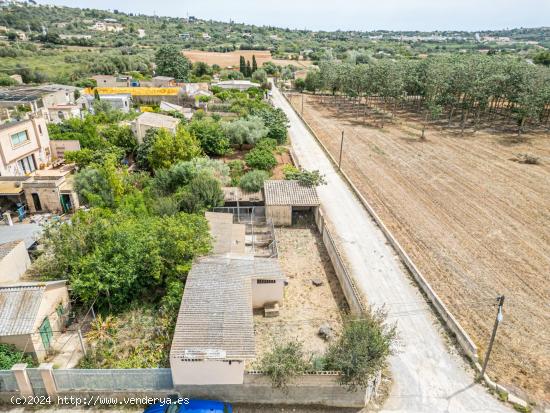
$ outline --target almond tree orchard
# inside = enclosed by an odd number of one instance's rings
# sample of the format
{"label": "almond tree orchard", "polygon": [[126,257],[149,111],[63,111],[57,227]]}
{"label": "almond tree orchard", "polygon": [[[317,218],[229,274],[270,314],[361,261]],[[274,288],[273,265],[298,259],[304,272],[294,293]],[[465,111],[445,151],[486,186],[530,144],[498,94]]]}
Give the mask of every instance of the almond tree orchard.
{"label": "almond tree orchard", "polygon": [[423,114],[426,120],[445,120],[448,127],[458,126],[462,132],[468,127],[476,130],[481,127],[514,126],[520,135],[526,128],[548,128],[550,116],[550,69],[543,66],[536,66],[513,57],[474,55],[456,55],[452,56],[434,56],[421,60],[394,60],[390,59],[374,60],[366,64],[338,63],[333,61],[320,64],[319,70],[309,72],[305,84],[306,90],[333,95],[328,102],[326,96],[321,98],[323,102],[336,104],[339,109],[351,109],[366,119],[370,114],[379,119],[379,126],[383,127],[386,118],[393,118],[396,110],[400,109]]}

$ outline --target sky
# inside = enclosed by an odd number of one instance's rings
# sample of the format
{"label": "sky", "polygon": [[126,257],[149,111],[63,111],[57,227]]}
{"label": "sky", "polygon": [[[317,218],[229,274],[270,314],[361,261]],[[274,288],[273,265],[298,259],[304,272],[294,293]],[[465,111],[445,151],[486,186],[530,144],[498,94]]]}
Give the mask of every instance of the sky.
{"label": "sky", "polygon": [[127,12],[176,17],[184,17],[188,14],[199,18],[252,24],[315,30],[417,30],[424,31],[447,30],[466,30],[471,31],[526,27],[550,26],[550,0],[329,0],[270,0],[125,0],[39,0],[39,3],[103,9],[116,9]]}

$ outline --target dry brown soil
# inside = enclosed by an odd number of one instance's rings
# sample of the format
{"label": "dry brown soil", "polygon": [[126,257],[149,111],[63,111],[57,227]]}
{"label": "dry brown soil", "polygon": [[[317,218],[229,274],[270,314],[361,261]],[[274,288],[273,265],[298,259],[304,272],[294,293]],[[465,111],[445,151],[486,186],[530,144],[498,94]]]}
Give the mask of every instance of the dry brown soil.
{"label": "dry brown soil", "polygon": [[[382,129],[366,126],[350,112],[338,111],[332,104],[321,104],[318,98],[309,95],[306,99],[304,117],[331,153],[338,159],[341,131],[345,131],[343,168],[400,242],[435,290],[479,347],[480,356],[484,355],[495,317],[495,296],[505,294],[504,319],[500,326],[489,366],[490,375],[506,386],[525,391],[537,400],[550,401],[550,133],[529,134],[518,140],[512,134],[480,132],[463,135],[440,128],[428,128],[426,141],[419,140],[421,126],[410,117],[400,116]],[[527,153],[540,157],[540,165],[523,164],[510,160],[518,153]],[[297,110],[301,111],[301,98],[296,97],[292,100]]]}
{"label": "dry brown soil", "polygon": [[[254,320],[257,360],[272,347],[273,342],[284,342],[295,338],[304,343],[304,350],[308,355],[323,354],[328,344],[317,335],[320,325],[329,324],[338,333],[341,329],[343,312],[347,311],[347,305],[329,257],[311,216],[304,220],[291,228],[276,228],[276,237],[280,264],[284,273],[288,280],[288,284],[285,288],[284,297],[279,316],[274,318],[264,318],[261,311],[254,314]],[[319,279],[324,283],[320,286],[314,286],[311,279]]]}
{"label": "dry brown soil", "polygon": [[240,60],[240,56],[244,56],[245,59],[252,62],[253,54],[256,58],[257,63],[260,68],[266,62],[271,61],[275,64],[285,66],[290,64],[302,68],[307,68],[312,64],[311,61],[303,60],[290,60],[276,59],[272,58],[270,50],[256,50],[252,51],[248,50],[229,52],[207,52],[199,50],[186,50],[182,52],[186,57],[190,59],[192,63],[199,62],[205,62],[211,65],[216,64],[223,68],[230,66],[237,68],[239,68]]}

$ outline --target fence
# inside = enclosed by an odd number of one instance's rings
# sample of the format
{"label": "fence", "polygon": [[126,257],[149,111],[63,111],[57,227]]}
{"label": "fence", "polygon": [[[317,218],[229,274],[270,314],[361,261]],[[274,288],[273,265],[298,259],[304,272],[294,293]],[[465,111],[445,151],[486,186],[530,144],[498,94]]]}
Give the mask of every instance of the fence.
{"label": "fence", "polygon": [[365,387],[351,390],[338,384],[339,372],[320,372],[306,374],[295,377],[286,390],[272,388],[271,380],[264,374],[256,371],[245,372],[242,384],[219,385],[182,385],[174,386],[170,369],[54,369],[52,364],[44,363],[38,368],[25,369],[23,364],[11,371],[0,371],[0,383],[4,383],[0,393],[0,401],[8,401],[14,393],[26,396],[40,395],[59,396],[72,396],[76,398],[101,398],[100,404],[112,404],[125,397],[166,397],[177,392],[185,397],[196,398],[221,399],[234,403],[265,404],[310,404],[340,407],[364,407],[375,393],[381,378],[380,374]]}
{"label": "fence", "polygon": [[123,391],[128,390],[173,390],[171,370],[168,368],[160,368],[158,369],[58,369],[53,370],[53,375],[58,391],[81,390],[86,390],[90,391],[99,390],[119,390]]}
{"label": "fence", "polygon": [[15,377],[12,371],[7,370],[9,371],[0,370],[0,392],[15,392],[19,390]]}

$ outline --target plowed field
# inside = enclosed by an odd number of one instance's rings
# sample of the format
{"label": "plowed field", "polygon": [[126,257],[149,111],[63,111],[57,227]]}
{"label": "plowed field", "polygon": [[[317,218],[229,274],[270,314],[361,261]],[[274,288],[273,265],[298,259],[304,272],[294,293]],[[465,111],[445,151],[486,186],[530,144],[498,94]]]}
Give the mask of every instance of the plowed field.
{"label": "plowed field", "polygon": [[[403,114],[381,128],[367,126],[351,112],[338,111],[331,102],[321,103],[318,97],[308,96],[305,102],[303,116],[331,153],[338,159],[342,129],[346,132],[342,162],[343,168],[407,251],[433,287],[479,347],[480,356],[484,355],[495,317],[495,298],[500,294],[505,294],[504,319],[499,329],[489,366],[489,374],[503,385],[524,391],[539,401],[550,401],[550,134],[527,134],[521,140],[502,133],[477,132],[463,135],[442,129],[429,128],[425,140],[419,140],[421,125]],[[511,160],[519,153],[527,153],[541,158],[538,165],[523,164]],[[293,97],[293,105],[301,112],[301,97]]]}

